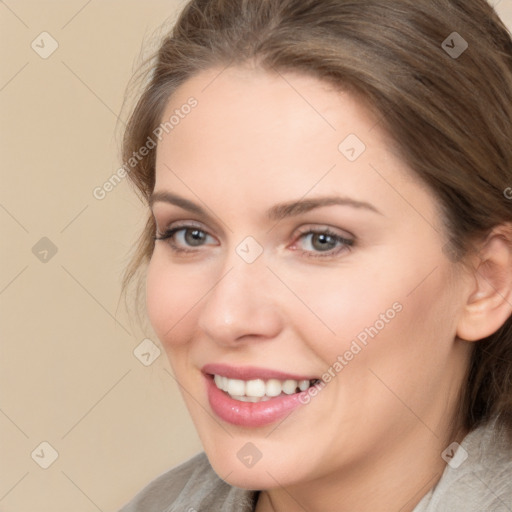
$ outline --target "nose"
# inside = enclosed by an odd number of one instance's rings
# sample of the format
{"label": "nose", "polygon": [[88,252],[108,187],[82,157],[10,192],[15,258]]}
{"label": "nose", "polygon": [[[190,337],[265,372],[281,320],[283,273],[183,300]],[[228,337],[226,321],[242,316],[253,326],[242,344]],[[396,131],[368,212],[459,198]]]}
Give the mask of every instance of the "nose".
{"label": "nose", "polygon": [[238,345],[242,342],[268,340],[277,336],[283,328],[283,321],[272,286],[271,274],[264,264],[254,264],[238,263],[228,270],[216,283],[202,302],[198,323],[199,327],[204,334],[217,343],[225,345]]}

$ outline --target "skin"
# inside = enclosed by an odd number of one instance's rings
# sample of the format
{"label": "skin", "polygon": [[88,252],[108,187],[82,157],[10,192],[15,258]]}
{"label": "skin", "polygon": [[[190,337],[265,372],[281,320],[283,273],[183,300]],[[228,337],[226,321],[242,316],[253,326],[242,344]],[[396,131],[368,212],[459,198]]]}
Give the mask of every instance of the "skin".
{"label": "skin", "polygon": [[[199,105],[158,144],[155,192],[171,192],[206,209],[208,217],[162,201],[155,201],[152,207],[159,234],[171,227],[191,224],[208,234],[203,245],[188,247],[182,231],[171,240],[157,240],[147,274],[147,306],[150,320],[168,356],[209,459],[216,472],[233,486],[261,490],[256,511],[410,511],[439,479],[445,465],[440,453],[452,442],[464,436],[454,418],[472,346],[456,338],[474,282],[442,251],[446,240],[436,199],[400,160],[371,110],[349,93],[335,91],[315,78],[291,73],[278,76],[252,67],[206,70],[182,85],[171,98],[162,119],[166,119],[193,95]],[[396,303],[403,308],[309,403],[298,408],[281,423],[259,428],[236,427],[216,418],[208,403],[201,367],[207,363],[224,363],[234,366],[255,366],[319,377],[349,348],[354,338]],[[278,203],[336,195],[371,204],[374,209],[337,205],[325,206],[278,221],[269,219],[266,212]],[[337,244],[331,252],[322,252],[304,233],[311,229],[321,232],[327,229],[354,242],[351,246]],[[367,145],[364,153],[351,163],[337,148],[349,134],[355,134]],[[262,255],[249,265],[236,253],[236,246],[249,235],[264,249]],[[251,441],[263,456],[251,469],[243,466],[236,453]]]}

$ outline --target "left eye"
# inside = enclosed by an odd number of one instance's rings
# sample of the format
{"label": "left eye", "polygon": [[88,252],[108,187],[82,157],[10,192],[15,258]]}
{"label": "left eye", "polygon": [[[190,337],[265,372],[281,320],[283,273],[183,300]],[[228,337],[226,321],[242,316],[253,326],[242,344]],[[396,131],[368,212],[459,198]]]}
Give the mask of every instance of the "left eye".
{"label": "left eye", "polygon": [[208,240],[209,235],[205,232],[199,229],[193,228],[184,228],[175,232],[174,236],[176,241],[177,242],[191,247],[195,247],[200,246],[205,244]]}
{"label": "left eye", "polygon": [[301,249],[306,252],[315,252],[320,253],[335,252],[353,244],[353,240],[346,239],[339,235],[325,231],[314,232],[310,231],[301,235],[299,239]]}

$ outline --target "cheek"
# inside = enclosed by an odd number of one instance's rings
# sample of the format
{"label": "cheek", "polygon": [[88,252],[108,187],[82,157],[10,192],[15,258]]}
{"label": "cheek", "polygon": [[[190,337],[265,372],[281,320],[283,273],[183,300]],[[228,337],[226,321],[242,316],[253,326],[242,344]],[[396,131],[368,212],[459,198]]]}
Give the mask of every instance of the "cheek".
{"label": "cheek", "polygon": [[194,274],[179,266],[170,264],[162,251],[156,250],[149,264],[146,283],[146,300],[148,316],[152,326],[160,341],[166,349],[185,343],[189,340],[196,323],[195,308],[207,292],[208,288],[204,275],[199,279],[199,273]]}
{"label": "cheek", "polygon": [[[402,309],[401,304],[403,296],[399,280],[395,279],[387,272],[372,272],[368,266],[361,265],[357,268],[314,269],[305,276],[302,272],[295,275],[289,273],[286,277],[287,283],[298,299],[290,296],[287,308],[295,321],[300,323],[300,333],[308,333],[304,339],[313,340],[324,356],[334,357],[347,348],[358,335],[364,338],[365,330],[375,325],[381,330],[387,323],[383,324],[382,315],[389,321],[397,317],[397,309]],[[292,313],[290,308],[294,304]]]}
{"label": "cheek", "polygon": [[[419,403],[425,399],[424,391],[429,389],[429,383],[433,380],[439,383],[443,381],[444,368],[452,360],[453,342],[455,335],[457,312],[456,292],[449,284],[451,276],[449,270],[439,262],[439,266],[432,272],[432,268],[413,269],[403,274],[402,279],[388,282],[388,292],[380,295],[385,298],[380,310],[375,311],[372,318],[368,318],[363,333],[368,335],[359,361],[372,370],[383,379],[390,388],[399,392],[400,396],[410,397],[410,403]],[[384,307],[394,305],[394,315],[384,311]],[[377,391],[381,387],[381,383],[374,379]],[[381,313],[385,313],[382,321],[378,321]]]}
{"label": "cheek", "polygon": [[356,340],[361,349],[357,357],[361,362],[366,359],[362,352],[370,354],[384,350],[395,357],[399,354],[404,355],[404,349],[413,343],[414,347],[412,352],[428,348],[420,340],[450,346],[445,341],[454,337],[456,313],[454,295],[449,289],[450,273],[444,264],[433,256],[427,263],[415,263],[416,258],[411,257],[399,262],[391,258],[381,258],[378,265],[365,265],[328,272],[310,272],[308,278],[287,274],[289,284],[303,304],[295,301],[293,317],[300,323],[296,326],[326,364],[332,364],[338,356],[351,348],[358,350],[352,343]]}

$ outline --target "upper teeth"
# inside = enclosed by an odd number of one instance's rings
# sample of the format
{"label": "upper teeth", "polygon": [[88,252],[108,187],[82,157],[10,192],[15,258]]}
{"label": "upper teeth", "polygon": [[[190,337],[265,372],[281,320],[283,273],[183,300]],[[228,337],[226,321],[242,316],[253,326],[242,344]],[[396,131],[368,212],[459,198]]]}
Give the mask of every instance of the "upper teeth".
{"label": "upper teeth", "polygon": [[296,380],[290,379],[282,381],[275,379],[271,379],[266,381],[259,379],[245,381],[237,379],[230,379],[226,377],[218,375],[214,375],[214,382],[218,388],[226,392],[232,397],[244,401],[254,401],[250,399],[255,399],[277,397],[283,392],[288,395],[296,393],[297,389],[304,391],[308,389],[311,384],[311,380]]}

